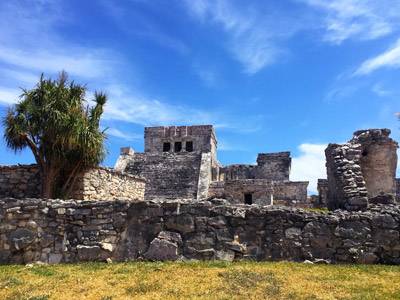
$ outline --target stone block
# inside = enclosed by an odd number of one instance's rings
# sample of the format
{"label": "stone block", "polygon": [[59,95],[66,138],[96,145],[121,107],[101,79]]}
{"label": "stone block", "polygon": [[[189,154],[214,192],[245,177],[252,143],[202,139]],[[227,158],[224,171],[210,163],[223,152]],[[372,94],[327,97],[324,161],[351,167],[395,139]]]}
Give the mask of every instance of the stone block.
{"label": "stone block", "polygon": [[26,248],[34,242],[37,236],[38,235],[34,232],[30,230],[23,228],[19,228],[12,232],[11,233],[9,237],[9,242],[13,247],[13,248],[17,250],[21,250]]}

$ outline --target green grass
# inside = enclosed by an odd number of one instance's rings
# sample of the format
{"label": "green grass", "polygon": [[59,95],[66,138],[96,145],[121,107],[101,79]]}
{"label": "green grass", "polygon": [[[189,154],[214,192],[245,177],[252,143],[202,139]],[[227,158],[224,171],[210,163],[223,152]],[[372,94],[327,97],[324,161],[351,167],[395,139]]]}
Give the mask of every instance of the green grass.
{"label": "green grass", "polygon": [[0,299],[42,300],[55,299],[100,299],[104,300],[127,299],[344,299],[400,299],[400,266],[360,265],[313,265],[284,262],[238,262],[234,263],[218,262],[162,263],[138,262],[108,264],[102,263],[91,263],[36,266],[31,267],[10,265],[0,267]]}

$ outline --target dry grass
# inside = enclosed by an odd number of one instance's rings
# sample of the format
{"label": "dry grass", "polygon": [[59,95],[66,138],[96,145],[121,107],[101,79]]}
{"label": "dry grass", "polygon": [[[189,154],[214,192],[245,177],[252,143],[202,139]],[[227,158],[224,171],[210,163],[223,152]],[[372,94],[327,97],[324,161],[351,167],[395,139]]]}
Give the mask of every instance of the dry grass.
{"label": "dry grass", "polygon": [[101,263],[71,264],[27,267],[23,266],[0,266],[0,299],[29,299],[34,300],[57,299],[97,299],[101,300],[128,299],[292,299],[400,299],[400,266],[313,265],[292,263],[248,262],[227,263],[219,262],[168,263],[155,263],[138,262],[107,264]]}

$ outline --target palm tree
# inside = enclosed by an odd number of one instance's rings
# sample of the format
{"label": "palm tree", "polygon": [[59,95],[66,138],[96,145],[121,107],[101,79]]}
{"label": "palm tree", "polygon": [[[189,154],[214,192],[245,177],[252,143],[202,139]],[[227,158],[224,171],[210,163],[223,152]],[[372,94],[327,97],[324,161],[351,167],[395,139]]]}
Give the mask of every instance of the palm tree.
{"label": "palm tree", "polygon": [[20,102],[9,109],[3,121],[5,129],[4,136],[7,146],[17,152],[28,147],[32,152],[39,168],[42,185],[42,197],[46,198],[65,197],[69,195],[74,184],[74,179],[80,174],[89,168],[96,166],[104,159],[105,153],[104,145],[105,133],[99,129],[100,120],[107,98],[105,94],[96,92],[94,96],[95,106],[87,106],[85,99],[86,87],[68,80],[67,72],[62,71],[57,80],[45,79],[42,74],[35,88],[31,90],[23,90]]}

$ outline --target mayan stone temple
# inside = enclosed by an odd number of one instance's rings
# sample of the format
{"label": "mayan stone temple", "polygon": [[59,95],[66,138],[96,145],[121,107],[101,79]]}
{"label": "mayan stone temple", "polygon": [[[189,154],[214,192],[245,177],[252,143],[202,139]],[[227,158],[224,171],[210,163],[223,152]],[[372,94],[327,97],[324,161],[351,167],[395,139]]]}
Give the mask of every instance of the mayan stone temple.
{"label": "mayan stone temple", "polygon": [[146,127],[144,134],[144,152],[137,153],[129,147],[123,148],[114,168],[97,167],[77,176],[72,187],[72,199],[43,199],[40,194],[41,186],[37,165],[0,166],[0,263],[29,263],[33,262],[56,263],[90,261],[167,260],[283,260],[331,263],[400,264],[400,180],[396,178],[397,155],[398,143],[391,138],[389,129],[372,129],[356,131],[348,142],[343,144],[329,144],[325,151],[327,179],[318,179],[318,195],[307,196],[308,181],[290,182],[291,152],[259,153],[255,164],[237,164],[222,166],[217,157],[217,140],[213,125],[192,126]]}
{"label": "mayan stone temple", "polygon": [[219,163],[217,156],[217,139],[213,126],[209,125],[201,126],[187,126],[149,127],[145,128],[145,146],[144,153],[135,153],[131,148],[122,148],[120,156],[115,166],[115,170],[145,178],[147,183],[144,196],[145,200],[164,199],[189,199],[224,198],[233,203],[269,205],[275,204],[307,206],[307,191],[308,181],[294,182],[289,180],[291,164],[290,152],[268,153],[259,153],[257,159],[257,164],[253,165],[238,164],[223,166]]}

